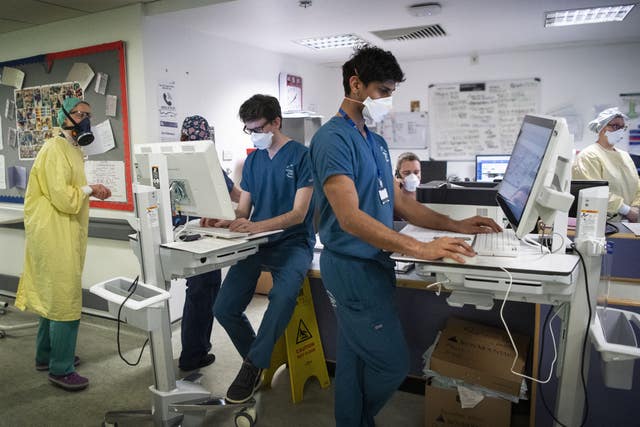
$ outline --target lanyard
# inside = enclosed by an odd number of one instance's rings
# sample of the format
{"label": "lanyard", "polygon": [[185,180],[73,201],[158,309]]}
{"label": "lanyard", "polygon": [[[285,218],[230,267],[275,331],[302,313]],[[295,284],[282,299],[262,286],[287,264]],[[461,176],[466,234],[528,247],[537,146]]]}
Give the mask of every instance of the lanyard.
{"label": "lanyard", "polygon": [[[380,200],[383,205],[389,203],[389,195],[385,187],[384,183],[382,179],[381,168],[379,161],[379,157],[376,153],[375,146],[377,145],[370,131],[365,125],[364,129],[366,134],[366,140],[371,150],[374,160],[376,166],[378,182],[378,193]],[[346,121],[361,135],[355,123],[341,107],[338,111]]]}

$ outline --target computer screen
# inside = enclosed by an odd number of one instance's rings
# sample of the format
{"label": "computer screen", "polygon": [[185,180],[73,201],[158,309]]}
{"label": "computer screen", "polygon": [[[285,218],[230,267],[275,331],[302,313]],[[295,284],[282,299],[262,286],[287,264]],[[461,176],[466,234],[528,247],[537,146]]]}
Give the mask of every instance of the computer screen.
{"label": "computer screen", "polygon": [[443,161],[431,160],[426,161],[422,160],[424,161],[420,161],[421,169],[421,183],[427,183],[433,181],[445,181],[447,178],[447,161]]}
{"label": "computer screen", "polygon": [[478,182],[493,182],[497,180],[502,180],[510,159],[510,155],[476,155],[476,175],[475,180]]}
{"label": "computer screen", "polygon": [[[572,139],[569,135],[565,120],[542,116],[527,115],[524,119],[513,149],[510,160],[497,193],[497,200],[505,215],[516,232],[516,237],[521,238],[533,229],[539,216],[548,218],[558,210],[568,211],[567,197],[562,197],[563,193],[569,193],[569,187]],[[557,208],[550,208],[539,203],[545,189],[551,189],[561,196]],[[557,200],[552,198],[553,203]]]}
{"label": "computer screen", "polygon": [[169,190],[171,201],[172,210],[179,211],[183,214],[220,219],[235,219],[235,214],[222,172],[215,147],[212,141],[161,142],[163,143],[139,144],[134,146],[137,183],[147,185],[152,185],[159,189],[163,184],[158,176],[157,155],[166,158]]}

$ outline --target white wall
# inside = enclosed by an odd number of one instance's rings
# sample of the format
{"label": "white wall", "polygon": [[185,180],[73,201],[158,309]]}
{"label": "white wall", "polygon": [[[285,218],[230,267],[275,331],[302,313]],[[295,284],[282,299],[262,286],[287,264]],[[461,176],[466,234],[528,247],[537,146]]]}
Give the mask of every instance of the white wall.
{"label": "white wall", "polygon": [[[146,132],[145,121],[144,67],[142,53],[142,8],[139,4],[105,12],[39,26],[15,32],[0,34],[0,62],[47,53],[61,51],[121,40],[125,42],[127,76],[127,89],[130,117],[130,133],[132,141],[144,140]],[[89,239],[86,262],[83,277],[83,286],[87,287],[116,275],[135,276],[139,270],[138,264],[126,242],[97,239]],[[22,274],[24,251],[24,231],[0,228],[0,274],[18,276]],[[100,210],[92,209],[91,216],[123,218],[131,215],[118,211]]]}
{"label": "white wall", "polygon": [[[253,94],[262,93],[278,97],[278,74],[284,72],[301,76],[303,80],[303,109],[317,111],[327,119],[336,112],[340,101],[341,81],[335,70],[270,51],[267,47],[257,48],[197,32],[183,26],[169,15],[147,16],[144,22],[144,52],[146,76],[148,142],[159,141],[159,131],[157,105],[157,83],[165,80],[176,81],[176,100],[179,126],[186,116],[197,114],[204,116],[215,129],[216,148],[220,154],[224,150],[233,151],[233,161],[222,161],[224,169],[234,170],[238,161],[246,157],[246,148],[251,147],[249,137],[242,132],[242,123],[238,117],[238,110],[241,104]],[[172,31],[166,31],[169,25]]]}
{"label": "white wall", "polygon": [[[407,78],[394,95],[394,108],[399,111],[409,111],[410,100],[420,100],[422,110],[426,110],[428,105],[427,92],[429,85],[435,83],[466,82],[537,77],[541,79],[541,112],[545,113],[571,104],[581,116],[584,124],[583,140],[576,141],[576,148],[581,149],[596,140],[586,128],[586,124],[597,115],[594,106],[608,104],[617,106],[619,93],[640,92],[640,79],[637,74],[640,69],[640,43],[557,48],[510,53],[499,53],[488,55],[480,55],[478,64],[472,65],[468,57],[455,57],[429,60],[400,62]],[[474,177],[473,162],[449,162],[448,172],[463,177]]]}

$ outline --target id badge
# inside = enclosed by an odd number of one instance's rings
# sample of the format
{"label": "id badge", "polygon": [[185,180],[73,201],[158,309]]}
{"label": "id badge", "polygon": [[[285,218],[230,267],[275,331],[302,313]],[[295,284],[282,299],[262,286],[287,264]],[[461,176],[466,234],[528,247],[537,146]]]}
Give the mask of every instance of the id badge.
{"label": "id badge", "polygon": [[381,202],[383,205],[389,202],[389,196],[387,191],[383,184],[382,180],[379,179],[379,189],[378,191]]}

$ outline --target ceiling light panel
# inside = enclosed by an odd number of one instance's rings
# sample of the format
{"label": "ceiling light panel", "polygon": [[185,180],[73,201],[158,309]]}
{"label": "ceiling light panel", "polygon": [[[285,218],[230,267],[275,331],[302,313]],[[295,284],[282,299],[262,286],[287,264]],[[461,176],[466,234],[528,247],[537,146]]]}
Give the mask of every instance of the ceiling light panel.
{"label": "ceiling light panel", "polygon": [[294,42],[315,50],[322,50],[326,49],[350,47],[358,45],[363,45],[369,43],[354,34],[343,34],[343,35],[309,38],[294,41]]}
{"label": "ceiling light panel", "polygon": [[622,21],[633,8],[634,4],[623,5],[599,7],[571,10],[546,12],[545,17],[545,27],[577,25],[585,24],[609,22],[617,22]]}

